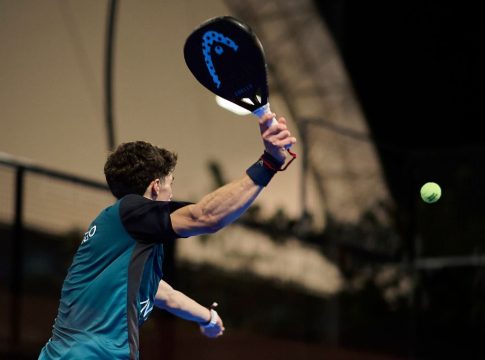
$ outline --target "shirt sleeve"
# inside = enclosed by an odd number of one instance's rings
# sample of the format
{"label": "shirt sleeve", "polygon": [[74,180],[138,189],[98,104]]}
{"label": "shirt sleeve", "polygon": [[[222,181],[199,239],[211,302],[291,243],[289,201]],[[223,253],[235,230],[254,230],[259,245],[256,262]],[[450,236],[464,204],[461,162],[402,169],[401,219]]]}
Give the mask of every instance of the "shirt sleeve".
{"label": "shirt sleeve", "polygon": [[168,202],[151,200],[139,195],[127,195],[121,200],[120,207],[120,217],[123,225],[129,234],[139,242],[148,243],[157,243],[170,241],[180,237],[173,229],[171,222],[170,215],[172,212],[191,203],[185,202],[178,202],[172,201]]}

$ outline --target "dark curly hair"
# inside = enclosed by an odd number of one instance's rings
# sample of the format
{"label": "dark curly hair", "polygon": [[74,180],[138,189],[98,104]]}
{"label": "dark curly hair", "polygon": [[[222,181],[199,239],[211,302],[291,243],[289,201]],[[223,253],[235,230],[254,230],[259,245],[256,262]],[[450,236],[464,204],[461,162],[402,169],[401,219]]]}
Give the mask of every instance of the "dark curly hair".
{"label": "dark curly hair", "polygon": [[114,196],[119,199],[128,194],[136,194],[143,195],[150,182],[158,178],[162,179],[172,172],[176,166],[177,158],[177,154],[143,141],[136,141],[124,143],[118,146],[116,150],[110,154],[104,167],[104,171],[107,183]]}

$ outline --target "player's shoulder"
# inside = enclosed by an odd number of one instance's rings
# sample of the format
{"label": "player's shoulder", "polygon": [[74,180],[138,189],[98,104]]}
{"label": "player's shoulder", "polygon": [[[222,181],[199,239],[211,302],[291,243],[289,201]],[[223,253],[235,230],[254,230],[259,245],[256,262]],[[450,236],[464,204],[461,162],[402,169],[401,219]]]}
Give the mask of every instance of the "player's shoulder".
{"label": "player's shoulder", "polygon": [[152,202],[152,200],[148,199],[141,195],[135,194],[127,194],[118,200],[120,204],[124,204],[122,205],[134,203],[137,204],[144,204]]}
{"label": "player's shoulder", "polygon": [[148,211],[156,206],[156,202],[143,196],[136,194],[128,194],[118,200],[119,206],[120,215],[122,216],[128,213],[133,213],[133,212],[137,213],[141,211]]}
{"label": "player's shoulder", "polygon": [[120,205],[120,215],[123,217],[134,215],[138,215],[145,214],[149,212],[162,213],[172,213],[180,208],[185,206],[191,204],[190,202],[180,201],[158,201],[152,200],[140,195],[134,194],[130,194],[125,196],[119,200]]}

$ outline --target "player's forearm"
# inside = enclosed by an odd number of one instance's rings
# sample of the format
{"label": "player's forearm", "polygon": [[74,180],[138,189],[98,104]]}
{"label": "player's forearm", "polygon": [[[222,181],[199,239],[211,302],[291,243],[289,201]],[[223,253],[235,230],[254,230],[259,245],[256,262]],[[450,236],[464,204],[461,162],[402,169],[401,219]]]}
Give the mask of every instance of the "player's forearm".
{"label": "player's forearm", "polygon": [[173,289],[169,292],[162,295],[157,294],[155,298],[155,306],[156,306],[171,313],[176,316],[186,320],[193,321],[199,323],[205,323],[209,321],[211,317],[210,310],[195,301],[179,291]]}
{"label": "player's forearm", "polygon": [[265,152],[260,159],[246,170],[246,174],[241,178],[230,183],[205,196],[198,203],[184,207],[171,214],[172,227],[177,234],[182,237],[187,237],[215,232],[231,223],[239,217],[254,201],[261,191],[270,181],[273,176],[281,167],[282,163],[274,158],[269,154]]}
{"label": "player's forearm", "polygon": [[202,198],[194,207],[195,215],[197,218],[204,219],[209,223],[217,230],[231,223],[241,216],[254,201],[261,191],[263,187],[255,184],[246,174],[245,176],[222,187]]}
{"label": "player's forearm", "polygon": [[265,151],[258,161],[248,168],[245,176],[213,192],[206,196],[198,203],[193,207],[194,211],[200,212],[195,217],[207,218],[217,224],[216,228],[222,228],[237,219],[254,201],[261,191],[270,181],[276,172],[280,169],[283,164],[284,160],[276,159],[271,155]]}
{"label": "player's forearm", "polygon": [[245,176],[226,185],[203,197],[200,201],[195,204],[184,207],[178,210],[171,215],[172,225],[175,232],[182,237],[186,237],[210,233],[214,233],[235,220],[253,203],[257,196],[262,191],[262,186],[258,185],[246,175]]}

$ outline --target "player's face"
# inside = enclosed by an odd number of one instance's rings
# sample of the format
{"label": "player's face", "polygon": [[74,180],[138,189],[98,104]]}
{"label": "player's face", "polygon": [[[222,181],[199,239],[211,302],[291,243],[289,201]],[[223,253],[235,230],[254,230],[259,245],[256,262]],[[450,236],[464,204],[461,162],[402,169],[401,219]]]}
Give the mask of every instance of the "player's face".
{"label": "player's face", "polygon": [[172,185],[173,187],[174,177],[172,173],[160,180],[160,189],[157,198],[158,201],[170,201],[173,196]]}

